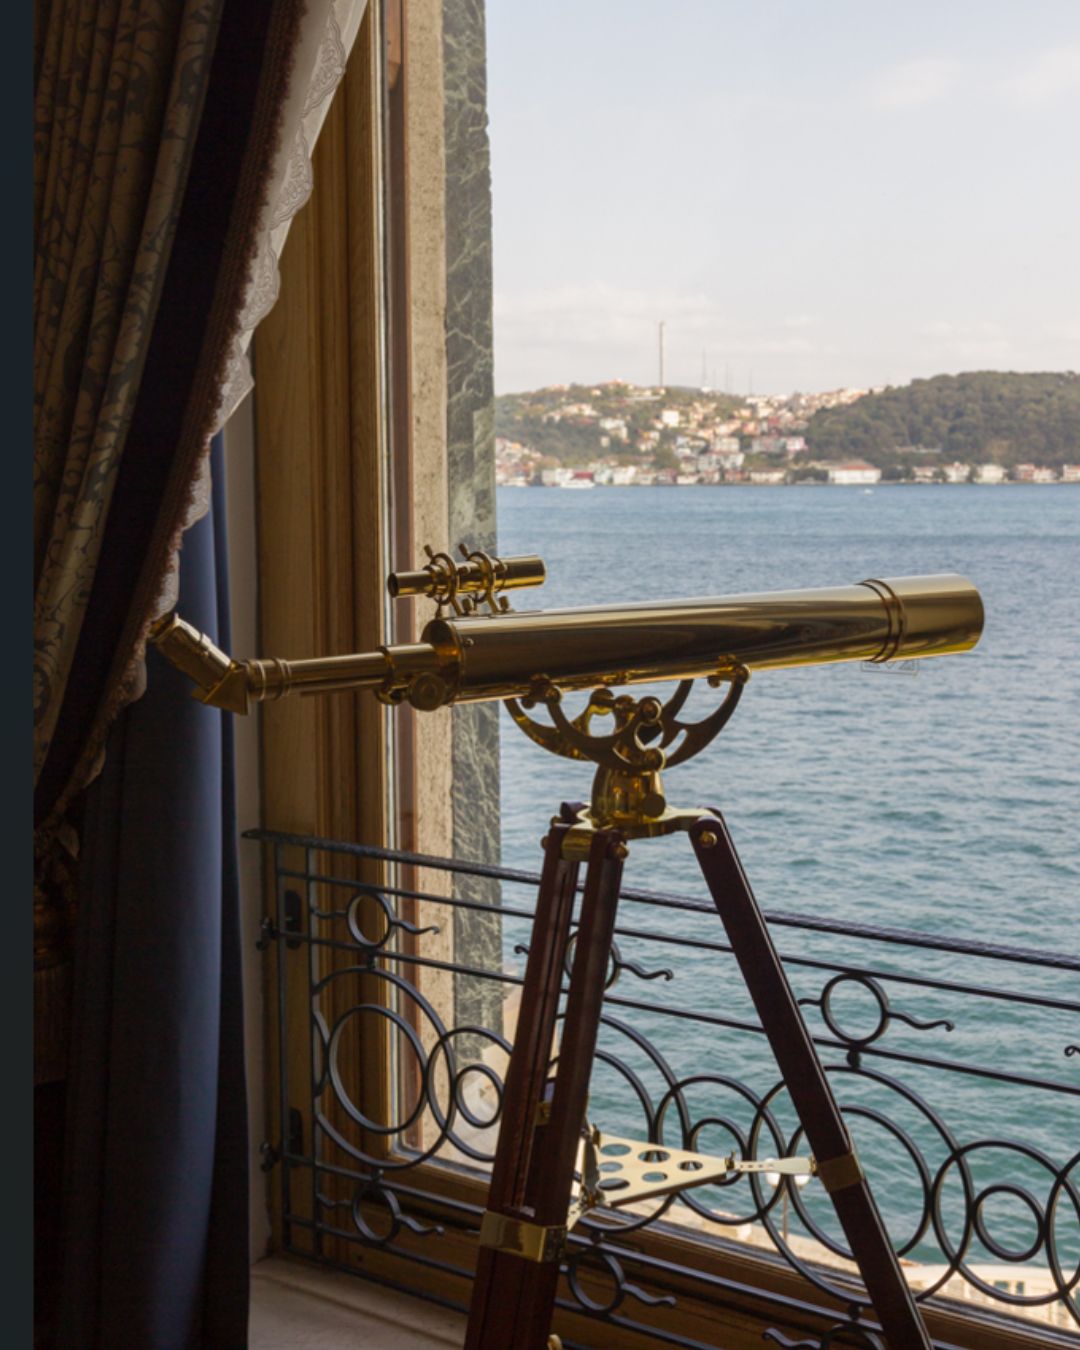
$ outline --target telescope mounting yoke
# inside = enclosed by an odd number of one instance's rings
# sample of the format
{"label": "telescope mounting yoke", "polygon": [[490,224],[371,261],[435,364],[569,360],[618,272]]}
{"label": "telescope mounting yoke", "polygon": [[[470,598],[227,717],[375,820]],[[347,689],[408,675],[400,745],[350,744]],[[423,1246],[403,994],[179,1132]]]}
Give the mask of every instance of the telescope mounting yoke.
{"label": "telescope mounting yoke", "polygon": [[[515,724],[534,742],[552,754],[596,764],[590,803],[566,836],[563,856],[586,858],[593,835],[600,829],[618,828],[628,839],[663,835],[687,829],[700,818],[701,809],[681,810],[668,805],[660,771],[687,761],[708,746],[733,715],[750,672],[738,663],[729,663],[707,679],[710,686],[729,685],[725,697],[711,713],[696,723],[683,721],[679,715],[693,687],[693,679],[682,680],[666,703],[653,696],[616,695],[607,686],[593,690],[583,711],[571,720],[562,709],[562,692],[546,675],[536,676],[528,696],[503,700]],[[613,717],[614,729],[608,734],[597,734],[591,729],[595,718]],[[527,712],[541,703],[545,706],[552,723],[538,722]]]}

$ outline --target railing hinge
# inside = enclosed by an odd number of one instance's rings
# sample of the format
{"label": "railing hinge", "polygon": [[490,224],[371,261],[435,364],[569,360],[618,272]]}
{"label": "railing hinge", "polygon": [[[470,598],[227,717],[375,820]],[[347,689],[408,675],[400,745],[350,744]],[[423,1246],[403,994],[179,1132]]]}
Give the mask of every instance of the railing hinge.
{"label": "railing hinge", "polygon": [[[285,932],[299,934],[303,932],[303,901],[301,895],[293,890],[287,890],[284,895]],[[302,945],[299,940],[286,938],[286,946],[294,951]]]}
{"label": "railing hinge", "polygon": [[[303,899],[297,891],[287,890],[284,895],[284,912],[285,918],[284,931],[288,934],[303,934]],[[264,916],[260,925],[260,935],[255,944],[258,950],[265,951],[272,941],[276,941],[281,934],[274,922],[269,916]],[[286,938],[286,945],[294,950],[303,945],[298,938]]]}
{"label": "railing hinge", "polygon": [[304,1147],[304,1125],[303,1116],[300,1110],[296,1108],[290,1108],[288,1116],[287,1152],[295,1156],[302,1155]]}
{"label": "railing hinge", "polygon": [[303,1152],[303,1137],[304,1129],[302,1112],[297,1108],[290,1108],[288,1114],[288,1130],[284,1149],[279,1148],[267,1141],[262,1142],[259,1149],[261,1161],[260,1165],[263,1172],[269,1172],[280,1162],[285,1154],[300,1156]]}

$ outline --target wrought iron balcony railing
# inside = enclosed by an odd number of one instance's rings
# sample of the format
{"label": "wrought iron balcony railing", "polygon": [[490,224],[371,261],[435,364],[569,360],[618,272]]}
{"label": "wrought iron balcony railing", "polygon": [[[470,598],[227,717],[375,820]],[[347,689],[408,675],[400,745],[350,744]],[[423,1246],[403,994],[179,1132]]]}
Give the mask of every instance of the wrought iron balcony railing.
{"label": "wrought iron balcony railing", "polygon": [[[484,1195],[477,1184],[492,1159],[537,877],[520,871],[273,832],[252,832],[271,849],[277,908],[264,922],[264,944],[275,948],[279,1139],[267,1149],[267,1166],[278,1168],[283,1248],[461,1307],[460,1282],[471,1277],[466,1237],[478,1229]],[[1019,948],[765,910],[913,1290],[928,1309],[973,1319],[1007,1337],[1005,1316],[1022,1343],[1068,1344],[1080,1324],[1080,955]],[[845,1324],[854,1271],[826,1198],[795,1178],[765,1173],[740,1177],[582,1223],[571,1234],[560,1307],[662,1345],[724,1346],[724,1317],[754,1294],[772,1321],[765,1335],[779,1345],[877,1344],[871,1323]],[[626,890],[590,1097],[590,1117],[609,1132],[700,1152],[759,1157],[799,1153],[801,1134],[711,904],[694,897]],[[749,1290],[694,1255],[720,1243],[797,1272],[796,1284]],[[717,1310],[716,1340],[687,1333],[675,1310],[686,1296]],[[373,1034],[391,1046],[392,1074],[374,1072]]]}

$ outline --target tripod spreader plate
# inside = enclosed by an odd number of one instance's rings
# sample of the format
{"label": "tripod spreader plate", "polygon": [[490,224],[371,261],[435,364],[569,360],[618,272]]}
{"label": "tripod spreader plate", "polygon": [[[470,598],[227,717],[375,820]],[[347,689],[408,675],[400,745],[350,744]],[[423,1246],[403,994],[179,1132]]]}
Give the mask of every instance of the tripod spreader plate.
{"label": "tripod spreader plate", "polygon": [[737,1159],[734,1154],[719,1158],[655,1143],[609,1135],[592,1128],[583,1138],[578,1158],[581,1187],[571,1212],[569,1227],[584,1213],[601,1207],[616,1209],[701,1186],[725,1181],[736,1174],[763,1173],[810,1177],[817,1175],[817,1165],[811,1155],[757,1160]]}

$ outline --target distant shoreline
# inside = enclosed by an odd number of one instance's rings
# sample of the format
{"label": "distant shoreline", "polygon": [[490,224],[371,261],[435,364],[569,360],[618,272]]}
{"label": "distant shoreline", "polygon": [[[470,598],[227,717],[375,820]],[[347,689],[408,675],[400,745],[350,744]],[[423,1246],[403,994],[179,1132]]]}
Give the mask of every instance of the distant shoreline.
{"label": "distant shoreline", "polygon": [[859,484],[838,484],[807,480],[799,482],[782,483],[721,482],[717,483],[624,483],[618,484],[594,483],[590,489],[566,488],[557,484],[496,483],[496,487],[502,489],[541,489],[547,491],[636,490],[652,488],[677,489],[697,488],[722,489],[766,488],[770,489],[793,488],[836,489],[848,491],[871,493],[880,489],[913,488],[1022,488],[1079,487],[1080,480],[1067,480],[988,483],[969,482],[959,483],[902,480],[880,481],[871,485]]}

